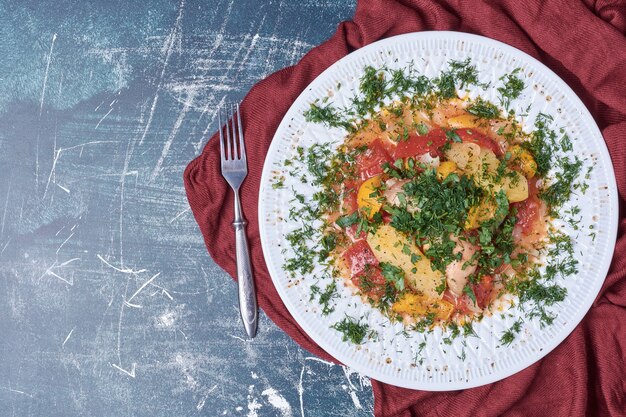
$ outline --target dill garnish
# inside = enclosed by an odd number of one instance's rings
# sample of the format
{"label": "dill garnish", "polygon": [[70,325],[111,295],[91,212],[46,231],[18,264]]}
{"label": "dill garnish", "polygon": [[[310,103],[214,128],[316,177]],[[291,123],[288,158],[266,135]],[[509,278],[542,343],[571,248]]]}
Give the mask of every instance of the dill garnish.
{"label": "dill garnish", "polygon": [[521,326],[523,323],[522,319],[518,319],[511,327],[511,328],[503,333],[500,339],[500,343],[506,346],[510,345],[514,341],[516,337],[521,331]]}
{"label": "dill garnish", "polygon": [[312,102],[310,108],[303,113],[306,121],[317,123],[322,123],[330,127],[342,127],[348,130],[352,130],[352,126],[336,108],[330,104],[322,105],[321,106]]}
{"label": "dill garnish", "polygon": [[315,285],[311,285],[311,294],[310,301],[314,300],[316,295],[320,296],[319,297],[318,301],[322,308],[322,315],[326,316],[334,311],[334,307],[331,307],[330,304],[331,300],[338,297],[336,290],[336,283],[334,280],[329,284],[327,285],[324,291],[321,291],[319,287]]}
{"label": "dill garnish", "polygon": [[564,300],[567,293],[566,289],[556,284],[545,284],[540,282],[538,271],[535,271],[535,278],[528,280],[520,281],[515,284],[514,291],[519,296],[520,305],[525,311],[527,317],[531,319],[536,317],[539,319],[541,327],[552,324],[555,318],[554,314],[548,311],[546,308]]}
{"label": "dill garnish", "polygon": [[471,114],[479,118],[486,119],[494,119],[499,118],[500,114],[500,109],[494,104],[479,97],[473,103],[468,106],[467,111]]}
{"label": "dill garnish", "polygon": [[545,176],[551,168],[552,164],[553,150],[556,136],[554,132],[548,128],[549,123],[553,120],[551,116],[540,113],[537,117],[535,123],[535,129],[532,133],[531,140],[522,144],[522,146],[531,152],[537,165],[537,174],[540,176]]}
{"label": "dill garnish", "polygon": [[569,200],[572,192],[572,187],[580,172],[582,167],[582,161],[576,157],[573,162],[566,159],[562,159],[558,160],[561,171],[556,173],[556,180],[543,191],[539,196],[550,206],[550,214],[554,216],[558,216],[558,210],[563,204]]}
{"label": "dill garnish", "polygon": [[499,78],[500,81],[504,81],[504,85],[502,87],[498,87],[497,90],[499,94],[498,98],[501,105],[508,111],[512,100],[518,98],[525,87],[524,83],[517,75],[521,70],[521,68],[517,68],[510,73],[506,74]]}
{"label": "dill garnish", "polygon": [[373,111],[376,106],[378,106],[387,95],[387,82],[384,72],[378,70],[370,66],[366,66],[364,75],[361,77],[360,84],[360,89],[361,95],[355,97],[352,101],[353,106],[357,115],[361,117]]}
{"label": "dill garnish", "polygon": [[366,337],[371,338],[376,338],[376,332],[370,329],[368,323],[362,323],[358,320],[352,317],[346,315],[346,316],[342,321],[338,322],[330,327],[342,333],[342,340],[351,342],[354,344],[362,344]]}

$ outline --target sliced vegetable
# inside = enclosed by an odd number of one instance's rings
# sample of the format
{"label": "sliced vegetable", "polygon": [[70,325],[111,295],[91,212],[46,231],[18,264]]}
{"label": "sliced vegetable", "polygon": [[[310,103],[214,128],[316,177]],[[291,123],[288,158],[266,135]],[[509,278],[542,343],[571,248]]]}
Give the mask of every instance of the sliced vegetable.
{"label": "sliced vegetable", "polygon": [[377,139],[370,143],[367,149],[362,153],[358,155],[356,159],[357,173],[362,180],[366,180],[382,173],[383,169],[382,167],[384,163],[391,163],[392,161],[384,147],[379,139]]}
{"label": "sliced vegetable", "polygon": [[493,151],[486,148],[481,148],[478,154],[474,144],[464,142],[460,144],[452,144],[446,154],[448,158],[456,163],[458,167],[462,169],[473,178],[476,184],[494,195],[501,189],[505,191],[507,198],[511,203],[515,202],[524,201],[528,196],[528,182],[526,178],[518,172],[509,169],[504,166],[500,167],[500,162]]}
{"label": "sliced vegetable", "polygon": [[483,149],[487,149],[493,152],[495,155],[500,156],[502,155],[502,151],[498,143],[477,130],[473,129],[457,129],[456,132],[459,136],[463,143],[474,143],[478,145]]}
{"label": "sliced vegetable", "polygon": [[454,172],[456,171],[457,167],[456,163],[452,161],[445,161],[440,163],[436,170],[438,175],[438,178],[441,180],[445,179],[449,175]]}
{"label": "sliced vegetable", "polygon": [[495,216],[496,212],[497,206],[493,198],[489,197],[481,200],[479,204],[470,208],[464,227],[465,230],[469,230],[478,228],[482,223],[491,219]]}
{"label": "sliced vegetable", "polygon": [[393,154],[394,161],[395,160],[408,157],[416,157],[428,153],[433,157],[441,155],[440,148],[447,143],[447,139],[445,133],[441,128],[431,129],[426,135],[420,135],[410,134],[407,139],[407,140],[399,142]]}
{"label": "sliced vegetable", "polygon": [[509,152],[511,152],[511,161],[513,165],[520,169],[524,176],[529,179],[534,177],[537,171],[537,164],[535,160],[529,151],[525,149],[518,145],[515,145],[509,148]]}
{"label": "sliced vegetable", "polygon": [[368,234],[367,241],[377,259],[381,262],[386,262],[394,265],[404,270],[406,283],[411,288],[425,296],[433,300],[440,299],[441,295],[436,291],[436,287],[442,282],[443,276],[440,271],[433,271],[430,260],[423,254],[417,246],[404,235],[391,226],[386,224],[378,227],[375,233]]}
{"label": "sliced vegetable", "polygon": [[392,306],[392,310],[396,313],[414,317],[419,316],[424,316],[431,313],[439,320],[447,320],[453,311],[454,307],[452,304],[444,300],[438,300],[434,302],[432,300],[425,296],[413,293],[404,293]]}
{"label": "sliced vegetable", "polygon": [[381,176],[375,176],[363,182],[358,191],[357,198],[358,209],[368,218],[372,218],[381,208],[382,204],[379,191],[381,184]]}
{"label": "sliced vegetable", "polygon": [[378,266],[379,262],[366,241],[360,240],[351,245],[343,254],[343,258],[350,272],[352,277],[358,276],[364,272],[368,266]]}

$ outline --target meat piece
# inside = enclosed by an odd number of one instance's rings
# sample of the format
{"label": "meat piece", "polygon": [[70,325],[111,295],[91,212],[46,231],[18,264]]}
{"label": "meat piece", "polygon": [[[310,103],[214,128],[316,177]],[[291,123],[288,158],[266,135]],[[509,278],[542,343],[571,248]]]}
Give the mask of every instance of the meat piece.
{"label": "meat piece", "polygon": [[468,277],[476,271],[477,265],[476,261],[470,262],[473,256],[478,250],[479,248],[472,244],[455,236],[451,235],[449,238],[457,244],[453,251],[454,254],[461,253],[462,256],[460,260],[456,260],[447,265],[446,270],[446,281],[449,289],[457,298],[463,294],[463,289],[466,285],[468,281]]}

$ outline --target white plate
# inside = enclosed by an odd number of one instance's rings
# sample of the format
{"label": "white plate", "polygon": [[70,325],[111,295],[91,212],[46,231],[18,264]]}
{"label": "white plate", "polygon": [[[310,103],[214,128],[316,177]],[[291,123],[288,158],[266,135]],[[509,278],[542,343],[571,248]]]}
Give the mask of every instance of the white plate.
{"label": "white plate", "polygon": [[[282,300],[299,325],[327,352],[346,365],[374,379],[402,387],[426,390],[457,390],[483,385],[509,376],[533,364],[562,342],[586,314],[605,279],[613,253],[617,227],[617,192],[611,160],[600,132],[590,114],[576,95],[558,76],[534,58],[503,43],[475,35],[444,31],[413,33],[389,38],[364,47],[338,61],[314,80],[293,104],[277,130],[265,162],[259,196],[259,213],[260,233],[266,264]],[[364,304],[346,288],[338,286],[340,295],[333,313],[324,317],[317,302],[310,302],[310,287],[317,279],[315,272],[293,282],[281,268],[291,252],[284,236],[299,225],[287,221],[290,202],[293,198],[292,185],[309,197],[315,189],[288,178],[283,189],[274,189],[270,182],[283,168],[283,160],[293,157],[296,145],[307,147],[316,142],[340,143],[345,135],[344,131],[306,122],[302,114],[315,99],[329,98],[330,103],[345,105],[358,87],[358,80],[365,66],[404,68],[412,61],[417,72],[433,77],[441,73],[449,60],[463,60],[469,57],[479,71],[480,81],[495,84],[502,75],[520,67],[526,86],[523,95],[513,103],[518,115],[531,104],[531,109],[526,119],[532,123],[538,111],[552,115],[556,126],[563,127],[572,139],[576,155],[596,162],[588,181],[589,188],[584,196],[576,196],[564,208],[577,204],[582,210],[580,228],[577,232],[563,225],[575,238],[575,253],[579,254],[578,274],[557,282],[568,289],[567,299],[551,310],[558,315],[553,325],[541,328],[538,322],[526,320],[521,333],[510,346],[500,346],[499,338],[522,313],[513,308],[505,316],[497,314],[473,325],[479,337],[458,338],[450,345],[443,344],[441,331],[437,330],[426,338],[427,343],[421,353],[422,365],[414,361],[425,336],[414,332],[407,337],[401,334],[403,327],[398,323],[392,324],[376,310]],[[378,331],[379,339],[358,346],[342,341],[341,334],[329,327],[344,318],[346,314],[357,318],[365,315],[370,326]],[[496,102],[496,91],[493,87],[484,98]],[[465,361],[460,358],[465,349]],[[596,233],[592,240],[590,229]]]}

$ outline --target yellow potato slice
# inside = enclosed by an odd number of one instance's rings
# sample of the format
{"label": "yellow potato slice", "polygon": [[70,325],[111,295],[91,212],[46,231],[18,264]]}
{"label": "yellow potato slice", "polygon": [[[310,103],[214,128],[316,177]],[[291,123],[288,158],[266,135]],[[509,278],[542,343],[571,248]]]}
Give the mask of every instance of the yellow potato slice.
{"label": "yellow potato slice", "polygon": [[392,306],[392,311],[398,314],[406,314],[411,316],[422,315],[426,315],[428,310],[430,303],[429,299],[425,296],[413,293],[404,293]]}
{"label": "yellow potato slice", "polygon": [[436,318],[444,321],[449,319],[452,314],[454,310],[454,304],[444,300],[440,300],[430,306],[430,311],[435,312]]}
{"label": "yellow potato slice", "polygon": [[454,142],[456,143],[451,143],[449,148],[446,152],[447,159],[455,163],[460,169],[465,170],[468,164],[472,161],[479,157],[481,150],[480,146],[474,143],[458,143]]}
{"label": "yellow potato slice", "polygon": [[494,217],[496,212],[497,206],[495,202],[490,198],[484,198],[479,204],[475,206],[470,208],[464,227],[465,230],[469,230],[479,228],[480,224]]}
{"label": "yellow potato slice", "polygon": [[480,153],[479,156],[471,159],[468,163],[466,170],[474,174],[480,174],[479,177],[483,178],[492,177],[497,170],[500,162],[493,151],[486,149],[480,149]]}
{"label": "yellow potato slice", "polygon": [[499,181],[497,178],[497,172],[500,162],[491,150],[482,149],[477,157],[468,158],[464,171],[471,175],[475,183],[479,186],[490,191],[493,196],[500,190],[504,190],[508,200],[512,203],[522,201],[528,198],[528,182],[526,178],[517,171],[506,169]]}
{"label": "yellow potato slice", "polygon": [[509,174],[514,175],[513,177],[507,176],[502,180],[502,186],[510,203],[513,203],[523,201],[527,199],[529,195],[528,184],[528,180],[522,175],[516,171],[511,171],[515,174]]}
{"label": "yellow potato slice", "polygon": [[[419,248],[404,235],[389,225],[380,225],[375,233],[368,234],[367,241],[374,254],[379,261],[389,263],[402,269],[405,274],[405,282],[408,286],[422,294],[429,299],[436,300],[440,299],[441,295],[434,289],[443,282],[444,277],[442,273],[438,271],[433,271],[430,260],[421,252]],[[411,260],[411,253],[420,257],[414,264]],[[403,251],[405,244],[408,249]]]}
{"label": "yellow potato slice", "polygon": [[447,126],[449,120],[458,116],[462,115],[466,113],[465,109],[468,103],[466,101],[459,99],[451,99],[435,107],[432,111],[431,119],[434,124],[441,126]]}

